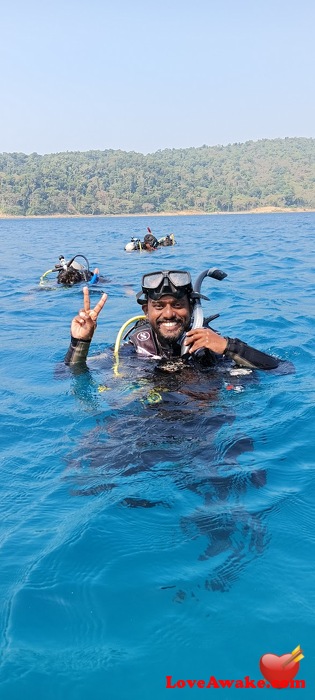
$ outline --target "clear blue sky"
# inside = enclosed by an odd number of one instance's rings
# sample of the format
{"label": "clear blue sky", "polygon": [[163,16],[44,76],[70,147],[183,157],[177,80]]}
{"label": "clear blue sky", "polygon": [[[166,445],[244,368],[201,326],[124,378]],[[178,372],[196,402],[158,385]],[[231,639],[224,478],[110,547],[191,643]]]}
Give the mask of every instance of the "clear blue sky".
{"label": "clear blue sky", "polygon": [[108,148],[149,153],[159,149],[221,144],[289,136],[315,137],[315,0],[139,0],[1,0],[0,77],[0,152],[22,151],[44,153]]}

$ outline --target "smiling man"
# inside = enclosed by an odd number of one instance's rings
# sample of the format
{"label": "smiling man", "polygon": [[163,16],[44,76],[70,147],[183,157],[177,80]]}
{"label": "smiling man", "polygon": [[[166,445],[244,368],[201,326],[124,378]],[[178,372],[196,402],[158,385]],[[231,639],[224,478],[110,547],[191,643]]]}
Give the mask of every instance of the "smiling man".
{"label": "smiling man", "polygon": [[191,309],[189,301],[186,295],[180,300],[170,295],[164,295],[160,300],[154,301],[148,298],[148,302],[143,309],[145,311],[151,326],[156,335],[158,340],[162,345],[165,341],[171,344],[177,341],[180,337],[184,330],[188,330],[191,316]]}
{"label": "smiling man", "polygon": [[[142,277],[142,289],[137,296],[137,300],[143,309],[146,319],[135,326],[128,335],[128,344],[133,346],[140,357],[155,359],[182,357],[186,360],[195,360],[205,366],[211,366],[225,359],[233,360],[238,365],[255,369],[271,370],[277,368],[281,360],[253,348],[236,338],[223,337],[207,326],[193,328],[192,323],[195,304],[201,295],[193,290],[190,273],[182,270],[152,272]],[[84,287],[84,307],[73,320],[71,326],[71,343],[64,361],[70,365],[85,362],[97,322],[97,318],[107,299],[106,293],[91,311],[88,288]]]}

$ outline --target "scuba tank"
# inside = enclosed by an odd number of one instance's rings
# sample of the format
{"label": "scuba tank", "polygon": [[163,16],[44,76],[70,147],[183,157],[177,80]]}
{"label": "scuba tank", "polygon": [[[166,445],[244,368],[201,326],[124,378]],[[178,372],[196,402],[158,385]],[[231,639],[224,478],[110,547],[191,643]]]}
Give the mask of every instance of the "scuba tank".
{"label": "scuba tank", "polygon": [[[211,277],[221,282],[228,274],[216,268],[210,268],[199,274],[194,285],[194,291],[196,294],[194,301],[194,307],[193,311],[191,329],[200,328],[204,327],[204,316],[201,304],[200,298],[208,299],[207,297],[203,297],[200,293],[202,282],[207,277]],[[188,355],[188,347],[185,343],[186,332],[181,339],[181,357]],[[207,324],[219,316],[219,313],[206,318],[206,324]],[[202,348],[195,353],[199,358],[204,352]]]}
{"label": "scuba tank", "polygon": [[136,250],[142,250],[141,242],[139,238],[135,237],[132,237],[130,242],[126,244],[124,250],[128,252],[130,252]]}

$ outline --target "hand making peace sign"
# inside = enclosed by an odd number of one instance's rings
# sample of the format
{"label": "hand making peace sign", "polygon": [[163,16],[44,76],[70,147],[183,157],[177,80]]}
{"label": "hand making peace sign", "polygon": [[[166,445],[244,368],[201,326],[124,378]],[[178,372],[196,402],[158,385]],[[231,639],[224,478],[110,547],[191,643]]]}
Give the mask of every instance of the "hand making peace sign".
{"label": "hand making peace sign", "polygon": [[78,315],[72,320],[71,329],[71,334],[73,338],[80,340],[91,340],[97,325],[97,319],[107,299],[107,294],[103,294],[100,300],[92,310],[90,308],[90,300],[88,287],[83,287],[84,303],[84,308],[80,310]]}

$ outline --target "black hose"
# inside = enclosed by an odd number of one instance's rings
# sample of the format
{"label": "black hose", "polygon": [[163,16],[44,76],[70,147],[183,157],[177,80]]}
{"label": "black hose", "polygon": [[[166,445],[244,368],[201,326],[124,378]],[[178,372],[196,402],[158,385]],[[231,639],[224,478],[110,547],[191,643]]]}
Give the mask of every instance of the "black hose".
{"label": "black hose", "polygon": [[90,269],[89,267],[89,263],[86,257],[82,254],[76,254],[68,263],[68,267],[70,267],[74,260],[78,257],[80,257],[84,259],[86,263],[87,267],[87,269],[88,273]]}

